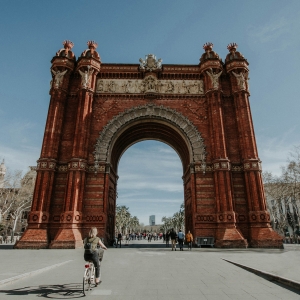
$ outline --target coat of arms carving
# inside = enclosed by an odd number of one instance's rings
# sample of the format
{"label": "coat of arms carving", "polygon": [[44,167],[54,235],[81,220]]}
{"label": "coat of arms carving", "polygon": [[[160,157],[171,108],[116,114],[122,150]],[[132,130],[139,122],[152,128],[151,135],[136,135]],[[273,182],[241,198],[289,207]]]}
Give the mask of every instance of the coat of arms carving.
{"label": "coat of arms carving", "polygon": [[141,57],[139,60],[140,64],[140,69],[143,70],[151,71],[161,69],[162,65],[162,60],[161,58],[157,60],[155,55],[153,54],[149,54],[145,56],[145,60],[144,61]]}

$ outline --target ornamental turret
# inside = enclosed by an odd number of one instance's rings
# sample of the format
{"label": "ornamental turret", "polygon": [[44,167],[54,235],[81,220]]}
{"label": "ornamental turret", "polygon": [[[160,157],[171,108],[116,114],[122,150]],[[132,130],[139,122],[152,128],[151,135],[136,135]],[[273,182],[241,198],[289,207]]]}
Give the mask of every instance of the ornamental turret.
{"label": "ornamental turret", "polygon": [[213,44],[209,42],[203,45],[203,49],[205,50],[205,53],[201,55],[200,62],[200,73],[202,73],[204,78],[204,85],[206,88],[206,92],[213,90],[217,90],[221,89],[219,77],[220,77],[223,71],[223,65],[222,61],[219,56],[216,52],[212,50],[213,48]]}
{"label": "ornamental turret", "polygon": [[68,88],[70,74],[73,70],[76,59],[74,54],[71,50],[74,45],[71,41],[67,40],[66,39],[63,43],[64,47],[58,51],[51,61],[52,65],[51,68],[51,72],[53,77],[50,84],[50,89],[58,90],[59,89],[63,89],[65,92]]}
{"label": "ornamental turret", "polygon": [[242,54],[236,50],[238,46],[236,43],[230,43],[227,47],[228,51],[229,49],[229,54],[227,54],[225,62],[226,70],[229,75],[230,73],[230,77],[232,89],[233,93],[241,91],[249,91],[248,80],[249,80],[248,76],[249,72],[248,66],[249,64]]}
{"label": "ornamental turret", "polygon": [[87,90],[91,90],[91,91],[95,90],[96,84],[96,76],[100,70],[101,63],[101,59],[99,54],[96,50],[96,49],[98,45],[95,41],[89,41],[87,42],[88,48],[81,55],[81,56],[78,60],[77,70],[81,77],[81,88]]}

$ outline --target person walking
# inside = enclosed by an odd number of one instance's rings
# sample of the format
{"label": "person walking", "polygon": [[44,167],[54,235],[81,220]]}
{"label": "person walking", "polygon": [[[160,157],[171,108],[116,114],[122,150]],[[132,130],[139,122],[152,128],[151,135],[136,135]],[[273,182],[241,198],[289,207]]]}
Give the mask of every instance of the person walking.
{"label": "person walking", "polygon": [[173,227],[170,234],[170,235],[172,247],[172,252],[175,248],[175,252],[176,250],[177,234],[174,229]]}
{"label": "person walking", "polygon": [[168,231],[165,236],[166,246],[167,247],[169,247],[170,237],[170,231]]}
{"label": "person walking", "polygon": [[179,229],[178,236],[178,240],[180,251],[183,251],[183,245],[184,237],[184,233],[180,230],[182,229]]}
{"label": "person walking", "polygon": [[126,240],[125,245],[125,246],[129,246],[130,236],[131,235],[127,233],[125,236],[125,242]]}
{"label": "person walking", "polygon": [[119,232],[117,238],[117,247],[119,243],[120,247],[121,249],[121,244],[122,236],[121,232]]}
{"label": "person walking", "polygon": [[186,235],[186,241],[188,245],[188,249],[191,251],[192,248],[193,236],[190,231],[190,229]]}

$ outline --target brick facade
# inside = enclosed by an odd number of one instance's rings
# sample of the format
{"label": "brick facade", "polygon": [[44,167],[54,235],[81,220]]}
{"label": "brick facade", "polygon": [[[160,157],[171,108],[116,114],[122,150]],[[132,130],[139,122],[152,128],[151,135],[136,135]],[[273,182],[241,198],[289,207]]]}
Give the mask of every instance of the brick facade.
{"label": "brick facade", "polygon": [[97,44],[92,41],[88,42],[88,47],[77,61],[72,51],[73,44],[66,40],[63,47],[51,61],[53,77],[49,109],[42,148],[37,170],[37,178],[31,212],[29,216],[27,230],[15,248],[73,248],[82,247],[82,238],[92,226],[97,226],[100,235],[107,240],[113,237],[114,231],[118,162],[123,152],[135,142],[147,139],[154,139],[163,141],[173,147],[179,155],[183,164],[184,198],[186,217],[186,228],[191,230],[194,236],[215,236],[216,247],[282,247],[282,238],[270,228],[270,218],[267,211],[261,175],[261,167],[257,150],[249,102],[248,81],[248,62],[237,50],[237,44],[228,45],[229,52],[224,63],[214,51],[212,43],[206,43],[198,65],[164,65],[152,55],[148,55],[145,60],[140,59],[140,64],[103,64],[96,50]]}

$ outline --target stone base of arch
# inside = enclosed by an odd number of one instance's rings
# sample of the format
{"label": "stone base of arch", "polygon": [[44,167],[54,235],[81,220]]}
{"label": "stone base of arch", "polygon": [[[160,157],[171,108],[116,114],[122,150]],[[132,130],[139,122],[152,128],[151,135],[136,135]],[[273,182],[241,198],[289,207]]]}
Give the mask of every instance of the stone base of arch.
{"label": "stone base of arch", "polygon": [[227,228],[218,228],[216,231],[216,238],[215,247],[220,248],[246,248],[248,247],[248,243],[247,241],[240,232],[235,226],[233,224],[231,228],[225,227]]}
{"label": "stone base of arch", "polygon": [[50,244],[49,247],[51,249],[70,249],[83,248],[83,241],[81,232],[79,228],[77,227],[72,227],[68,228],[60,228],[54,239]]}
{"label": "stone base of arch", "polygon": [[48,234],[48,233],[47,229],[43,229],[39,228],[35,229],[28,228],[24,233],[21,239],[14,245],[14,249],[47,249],[49,245]]}
{"label": "stone base of arch", "polygon": [[255,248],[276,248],[283,249],[283,240],[281,236],[277,233],[271,228],[271,227],[268,226],[264,227],[252,227],[250,230],[251,238],[250,243],[250,247]]}

